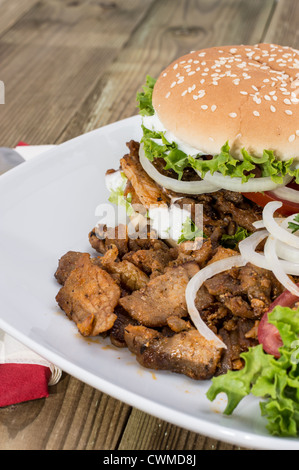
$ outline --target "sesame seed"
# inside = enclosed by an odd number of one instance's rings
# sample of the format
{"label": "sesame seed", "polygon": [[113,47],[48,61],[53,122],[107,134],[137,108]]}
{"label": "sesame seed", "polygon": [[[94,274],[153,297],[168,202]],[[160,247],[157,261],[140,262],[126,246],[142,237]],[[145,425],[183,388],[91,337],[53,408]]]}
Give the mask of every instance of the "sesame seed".
{"label": "sesame seed", "polygon": [[169,91],[165,96],[165,98],[169,98],[169,97],[171,93]]}
{"label": "sesame seed", "polygon": [[195,71],[190,71],[188,74],[188,76],[194,75],[195,73]]}
{"label": "sesame seed", "polygon": [[201,105],[201,108],[204,110],[208,109],[208,106],[206,105]]}
{"label": "sesame seed", "polygon": [[240,91],[240,94],[245,95],[249,94],[245,91]]}
{"label": "sesame seed", "polygon": [[259,115],[260,117],[260,113],[257,111],[253,111],[253,115],[258,117]]}
{"label": "sesame seed", "polygon": [[211,111],[214,112],[217,108],[217,106],[216,105],[212,105],[211,107]]}
{"label": "sesame seed", "polygon": [[184,90],[181,95],[181,96],[185,96],[186,95],[188,90]]}
{"label": "sesame seed", "polygon": [[299,135],[299,130],[295,130],[297,131],[295,132],[298,137]]}
{"label": "sesame seed", "polygon": [[295,134],[291,134],[293,135],[289,136],[288,140],[290,143],[294,141],[295,139]]}
{"label": "sesame seed", "polygon": [[236,118],[237,116],[237,114],[235,113],[229,113],[229,116],[233,118]]}
{"label": "sesame seed", "polygon": [[290,100],[286,98],[286,99],[283,100],[285,104],[290,105],[291,105],[291,101]]}
{"label": "sesame seed", "polygon": [[264,95],[265,100],[266,100],[270,101],[271,99],[269,95]]}
{"label": "sesame seed", "polygon": [[294,113],[292,111],[287,109],[286,111],[285,109],[285,113],[288,115],[292,115]]}
{"label": "sesame seed", "polygon": [[275,112],[276,110],[276,109],[272,104],[270,107],[271,112]]}
{"label": "sesame seed", "polygon": [[176,85],[176,81],[172,82],[173,83],[169,86],[172,88]]}

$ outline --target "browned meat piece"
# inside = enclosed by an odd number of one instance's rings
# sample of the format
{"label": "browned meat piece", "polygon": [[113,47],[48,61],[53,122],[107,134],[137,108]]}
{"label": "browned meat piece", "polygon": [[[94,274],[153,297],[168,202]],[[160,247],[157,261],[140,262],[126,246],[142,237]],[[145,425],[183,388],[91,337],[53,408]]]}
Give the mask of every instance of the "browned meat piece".
{"label": "browned meat piece", "polygon": [[224,218],[228,215],[232,217],[233,221],[239,226],[244,228],[250,232],[254,232],[256,230],[252,224],[256,221],[261,219],[261,209],[256,206],[253,208],[248,204],[241,207],[237,205],[235,200],[228,196],[231,192],[218,191],[217,197],[214,203],[214,206],[219,215],[220,218]]}
{"label": "browned meat piece", "polygon": [[104,254],[113,244],[117,247],[120,258],[129,251],[128,246],[128,238],[127,227],[121,224],[115,228],[111,227],[107,227],[106,225],[100,225],[94,228],[89,234],[89,241],[92,247],[99,253]]}
{"label": "browned meat piece", "polygon": [[149,248],[151,249],[144,250],[132,251],[126,254],[123,259],[134,264],[137,267],[144,272],[149,275],[157,275],[162,274],[165,268],[170,262],[173,258],[172,253],[169,249],[161,249]]}
{"label": "browned meat piece", "polygon": [[226,272],[220,273],[205,281],[204,285],[199,289],[196,299],[196,305],[202,317],[208,324],[215,319],[218,323],[224,314],[243,318],[260,319],[262,315],[269,307],[273,301],[283,290],[282,286],[278,283],[273,274],[269,271],[253,266],[248,263],[245,267],[233,268]]}
{"label": "browned meat piece", "polygon": [[168,205],[168,199],[160,186],[157,185],[148,175],[143,169],[139,160],[139,143],[132,141],[130,141],[127,145],[130,151],[130,153],[124,156],[120,161],[122,170],[123,171],[133,187],[137,197],[143,206],[147,209],[155,205]]}
{"label": "browned meat piece", "polygon": [[154,330],[141,326],[136,326],[128,325],[125,331],[125,340],[130,351],[136,354],[137,361],[144,367],[159,370],[166,370],[177,373],[183,374],[195,380],[201,380],[210,379],[215,373],[222,353],[217,349],[194,329],[183,331],[172,336],[164,336],[160,333]]}
{"label": "browned meat piece", "polygon": [[214,253],[213,257],[209,260],[207,264],[211,264],[212,263],[228,257],[235,256],[239,254],[238,252],[229,248],[226,248],[220,245],[220,247],[219,245]]}
{"label": "browned meat piece", "polygon": [[239,279],[240,277],[241,287],[242,291],[247,293],[249,300],[259,300],[263,302],[263,304],[268,303],[268,298],[273,299],[277,297],[281,294],[283,289],[282,286],[273,274],[272,272],[260,268],[249,263],[240,270]]}
{"label": "browned meat piece", "polygon": [[110,340],[113,345],[120,348],[123,348],[127,346],[124,337],[125,330],[127,326],[131,324],[135,325],[136,323],[127,313],[121,306],[117,306],[114,312],[117,316],[117,317],[110,332]]}
{"label": "browned meat piece", "polygon": [[90,256],[88,253],[83,253],[70,251],[63,255],[59,261],[58,267],[54,275],[59,284],[64,285],[67,278],[71,272],[75,268],[83,265],[86,260],[89,260]]}
{"label": "browned meat piece", "polygon": [[233,315],[244,318],[250,318],[254,319],[256,318],[260,318],[260,313],[253,309],[249,303],[240,296],[231,294],[228,293],[220,295],[220,299],[227,308]]}
{"label": "browned meat piece", "polygon": [[181,266],[173,268],[168,268],[165,274],[153,278],[148,284],[146,288],[134,292],[130,295],[120,299],[120,304],[130,315],[133,318],[145,326],[156,327],[166,325],[168,317],[173,315],[182,317],[187,315],[187,310],[185,296],[185,290],[189,280],[188,272]]}
{"label": "browned meat piece", "polygon": [[71,319],[76,323],[80,333],[84,336],[95,336],[111,329],[116,318],[114,311],[120,297],[120,288],[108,273],[95,264],[89,259],[85,259],[82,265],[73,269],[67,278],[64,285],[57,294],[56,299],[60,307],[67,315]]}
{"label": "browned meat piece", "polygon": [[132,291],[138,290],[144,288],[148,284],[149,280],[148,276],[140,269],[132,263],[124,259],[121,262],[118,258],[118,251],[116,246],[112,245],[110,249],[106,251],[105,255],[101,259],[101,264],[102,268],[106,270],[111,274],[117,277],[120,285],[129,290]]}
{"label": "browned meat piece", "polygon": [[207,264],[209,259],[213,256],[214,252],[212,245],[211,239],[204,239],[204,240],[200,248],[196,249],[196,243],[190,241],[186,241],[180,244],[178,248],[178,253],[176,258],[172,264],[177,265],[187,262],[191,261],[195,261],[201,269]]}
{"label": "browned meat piece", "polygon": [[167,318],[167,324],[172,331],[176,333],[178,333],[182,331],[188,330],[192,328],[192,326],[190,322],[176,316],[172,316]]}
{"label": "browned meat piece", "polygon": [[205,281],[205,286],[210,294],[213,296],[219,295],[218,296],[227,294],[228,292],[233,295],[240,295],[242,291],[241,290],[240,283],[237,277],[239,271],[234,269],[227,272],[221,273],[210,278]]}
{"label": "browned meat piece", "polygon": [[253,320],[238,318],[229,321],[230,324],[220,329],[219,334],[227,347],[223,352],[219,369],[216,375],[222,374],[232,369],[239,369],[243,367],[243,363],[240,359],[240,354],[245,351],[247,351],[249,347],[255,346],[258,342],[255,338],[248,338],[248,333],[253,328],[255,324]]}

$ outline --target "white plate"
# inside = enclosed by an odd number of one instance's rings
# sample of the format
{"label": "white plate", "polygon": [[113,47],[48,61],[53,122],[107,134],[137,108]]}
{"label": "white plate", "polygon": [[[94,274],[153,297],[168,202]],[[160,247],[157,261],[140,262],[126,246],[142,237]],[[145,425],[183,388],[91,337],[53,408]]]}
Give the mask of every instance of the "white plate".
{"label": "white plate", "polygon": [[109,168],[118,168],[120,159],[127,151],[126,142],[140,137],[140,118],[135,116],[78,137],[57,147],[1,176],[0,181],[0,299],[1,312],[0,327],[27,346],[71,375],[96,388],[116,398],[155,416],[181,427],[224,441],[249,448],[266,449],[299,449],[299,440],[270,437],[265,428],[266,422],[261,418],[258,401],[252,397],[246,398],[231,417],[224,416],[221,412],[225,405],[225,397],[219,397],[212,404],[205,395],[210,383],[194,381],[178,374],[142,369],[129,351],[111,346],[109,340],[97,339],[85,339],[78,334],[76,326],[59,309],[55,301],[59,287],[53,276],[59,258],[68,250],[91,251],[87,235],[98,220],[94,212],[98,205],[107,201],[108,194],[104,184],[104,173]]}

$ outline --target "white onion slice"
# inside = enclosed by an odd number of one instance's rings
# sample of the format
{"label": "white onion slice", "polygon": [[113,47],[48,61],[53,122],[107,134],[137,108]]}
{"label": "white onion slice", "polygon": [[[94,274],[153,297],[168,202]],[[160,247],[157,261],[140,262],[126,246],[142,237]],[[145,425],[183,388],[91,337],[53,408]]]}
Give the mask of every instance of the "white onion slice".
{"label": "white onion slice", "polygon": [[282,264],[279,259],[276,253],[276,240],[270,235],[267,240],[265,244],[264,251],[265,258],[267,262],[271,265],[271,269],[273,273],[279,282],[290,292],[298,297],[299,297],[299,289],[293,281],[289,277],[282,268]]}
{"label": "white onion slice", "polygon": [[280,199],[287,201],[293,202],[299,204],[299,191],[295,189],[285,186],[276,189],[272,191],[274,195]]}
{"label": "white onion slice", "polygon": [[268,235],[267,230],[262,230],[256,232],[240,242],[238,246],[241,256],[249,262],[254,265],[261,268],[270,270],[271,269],[263,254],[259,253],[255,251],[260,242],[264,240]]}
{"label": "white onion slice", "polygon": [[[260,192],[273,190],[289,183],[292,179],[292,177],[287,175],[283,179],[283,183],[279,184],[275,183],[270,177],[262,177],[252,178],[247,181],[243,183],[241,178],[237,177],[225,176],[218,172],[214,172],[213,175],[209,172],[207,172],[204,178],[205,181],[215,184],[220,187],[225,189],[234,191],[239,192]],[[196,172],[200,175],[199,171]]]}
{"label": "white onion slice", "polygon": [[189,314],[195,326],[198,330],[207,340],[214,342],[215,346],[221,348],[226,348],[226,346],[213,332],[205,323],[202,319],[195,305],[195,300],[198,290],[205,281],[215,275],[232,268],[233,267],[244,266],[247,262],[241,256],[238,255],[220,260],[210,264],[205,267],[192,277],[187,286],[185,294]]}
{"label": "white onion slice", "polygon": [[171,178],[166,176],[162,174],[156,169],[145,155],[143,145],[141,143],[139,151],[139,156],[140,162],[143,168],[148,175],[156,182],[162,187],[179,193],[190,194],[198,194],[209,193],[217,191],[221,189],[216,186],[210,182],[204,180],[198,181],[182,181]]}
{"label": "white onion slice", "polygon": [[[269,232],[266,230],[262,230],[256,232],[240,242],[238,246],[241,256],[249,262],[254,265],[261,268],[273,271],[273,267],[271,261],[267,260],[264,254],[259,253],[255,251],[260,242],[268,236],[269,236]],[[299,275],[299,264],[292,262],[284,260],[280,260],[281,267],[285,273],[293,275]]]}
{"label": "white onion slice", "polygon": [[274,218],[273,215],[277,209],[282,206],[282,202],[278,201],[274,201],[268,203],[263,210],[263,218],[265,226],[271,235],[277,239],[298,249],[299,249],[299,237],[298,237],[290,232],[285,228],[281,227]]}

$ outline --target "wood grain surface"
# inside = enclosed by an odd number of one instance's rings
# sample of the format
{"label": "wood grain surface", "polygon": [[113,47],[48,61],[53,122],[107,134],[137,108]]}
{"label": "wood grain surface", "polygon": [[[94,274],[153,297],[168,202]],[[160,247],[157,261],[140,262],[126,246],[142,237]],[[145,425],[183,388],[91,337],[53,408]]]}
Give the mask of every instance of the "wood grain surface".
{"label": "wood grain surface", "polygon": [[[106,124],[136,114],[136,94],[144,82],[146,74],[156,75],[175,58],[191,50],[214,45],[253,44],[259,42],[272,42],[299,48],[299,2],[292,0],[119,0],[0,0],[0,78],[5,84],[5,105],[0,105],[0,146],[14,146],[21,140],[34,144],[56,144]],[[63,373],[61,381],[50,389],[50,397],[0,409],[0,450],[185,450],[238,450],[239,447],[182,429],[129,406]]]}

